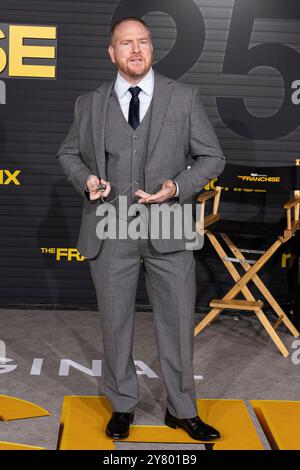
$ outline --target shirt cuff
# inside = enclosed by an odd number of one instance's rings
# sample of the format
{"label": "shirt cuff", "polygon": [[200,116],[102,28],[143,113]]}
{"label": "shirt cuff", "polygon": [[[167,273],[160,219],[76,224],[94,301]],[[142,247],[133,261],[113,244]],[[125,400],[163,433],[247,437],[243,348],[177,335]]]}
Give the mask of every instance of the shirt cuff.
{"label": "shirt cuff", "polygon": [[176,191],[174,196],[172,197],[177,198],[179,195],[179,187],[176,181],[174,180],[172,180],[174,183],[176,187]]}

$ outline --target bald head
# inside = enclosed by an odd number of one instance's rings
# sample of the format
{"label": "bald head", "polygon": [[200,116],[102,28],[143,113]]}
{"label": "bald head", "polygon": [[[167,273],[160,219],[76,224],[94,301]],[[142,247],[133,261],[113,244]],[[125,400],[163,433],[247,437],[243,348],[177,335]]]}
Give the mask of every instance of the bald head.
{"label": "bald head", "polygon": [[112,43],[115,41],[115,37],[117,33],[118,28],[123,24],[130,21],[131,22],[136,22],[143,26],[148,32],[150,40],[151,38],[151,33],[145,21],[137,17],[126,17],[116,21],[111,28],[110,35],[110,44],[114,44]]}

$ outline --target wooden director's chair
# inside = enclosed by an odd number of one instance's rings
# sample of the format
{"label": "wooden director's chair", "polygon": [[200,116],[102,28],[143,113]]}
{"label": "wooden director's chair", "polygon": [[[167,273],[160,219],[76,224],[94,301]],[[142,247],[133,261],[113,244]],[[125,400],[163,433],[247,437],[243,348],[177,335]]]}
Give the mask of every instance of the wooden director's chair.
{"label": "wooden director's chair", "polygon": [[[201,230],[201,220],[205,222],[202,228],[236,284],[220,299],[213,299],[210,303],[211,309],[195,328],[195,337],[225,309],[254,312],[285,358],[290,354],[275,330],[283,322],[294,337],[298,337],[299,333],[258,275],[260,270],[282,245],[291,239],[300,228],[299,216],[300,198],[300,160],[296,160],[296,166],[286,167],[258,168],[235,165],[226,165],[224,172],[218,179],[216,189],[205,192],[196,199],[200,205],[200,217],[196,224],[197,230]],[[226,221],[220,219],[219,211],[219,204],[222,191],[228,195],[231,190],[233,193],[242,195],[246,200],[247,205],[252,202],[250,196],[262,196],[266,199],[273,191],[273,197],[277,198],[278,194],[286,193],[284,208],[286,212],[286,221],[282,230],[279,222],[273,225],[266,224],[264,236],[274,236],[275,240],[265,251],[238,248],[232,239],[238,234],[247,236],[254,229],[254,236],[258,235],[259,230],[265,227],[265,223],[253,222]],[[273,326],[263,311],[263,300],[256,300],[247,284],[252,281],[279,318]],[[212,202],[212,212],[205,217],[205,204],[210,198]],[[243,253],[249,253],[261,256],[256,260],[247,260]],[[235,262],[242,268],[242,274],[234,267]],[[228,256],[225,249],[229,250],[233,256]],[[242,293],[243,299],[237,298]],[[247,211],[246,205],[243,212]]]}

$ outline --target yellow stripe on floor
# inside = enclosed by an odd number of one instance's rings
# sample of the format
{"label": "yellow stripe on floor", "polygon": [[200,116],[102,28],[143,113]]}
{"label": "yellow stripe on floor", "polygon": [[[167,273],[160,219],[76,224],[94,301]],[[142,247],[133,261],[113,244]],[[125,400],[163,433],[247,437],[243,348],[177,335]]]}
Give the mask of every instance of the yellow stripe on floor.
{"label": "yellow stripe on floor", "polygon": [[257,416],[272,449],[277,450],[300,450],[300,402],[296,401],[264,400],[251,400],[250,402]]}
{"label": "yellow stripe on floor", "polygon": [[45,448],[41,447],[33,446],[22,444],[7,442],[0,441],[0,451],[5,450],[46,450]]}
{"label": "yellow stripe on floor", "polygon": [[33,403],[19,398],[2,395],[0,395],[0,419],[5,421],[21,419],[40,417],[45,416],[49,416],[50,414],[48,411],[37,405]]}

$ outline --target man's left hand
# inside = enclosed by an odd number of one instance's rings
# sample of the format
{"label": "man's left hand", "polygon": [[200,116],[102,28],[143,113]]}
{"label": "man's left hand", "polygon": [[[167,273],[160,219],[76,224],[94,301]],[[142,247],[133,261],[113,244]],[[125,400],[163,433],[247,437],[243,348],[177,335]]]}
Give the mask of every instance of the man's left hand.
{"label": "man's left hand", "polygon": [[175,183],[171,180],[166,180],[162,185],[161,189],[158,192],[151,195],[140,189],[135,192],[135,195],[139,197],[138,203],[161,203],[173,198],[176,193],[176,187]]}

